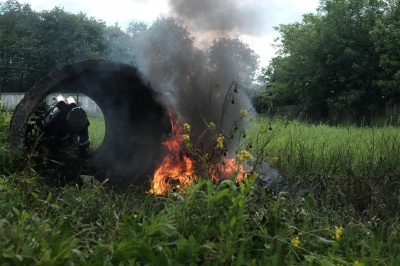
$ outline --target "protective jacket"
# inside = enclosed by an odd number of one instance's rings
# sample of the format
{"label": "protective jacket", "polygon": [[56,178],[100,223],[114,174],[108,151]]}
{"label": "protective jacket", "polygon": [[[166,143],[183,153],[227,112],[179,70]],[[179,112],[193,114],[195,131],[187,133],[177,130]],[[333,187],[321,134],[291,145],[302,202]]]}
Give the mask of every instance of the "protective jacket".
{"label": "protective jacket", "polygon": [[40,128],[47,134],[53,136],[58,145],[68,145],[74,142],[77,136],[79,140],[78,148],[80,153],[86,153],[90,145],[90,141],[88,132],[88,128],[90,124],[85,111],[80,107],[78,107],[75,101],[72,97],[66,99],[60,95],[55,98],[56,102],[49,108],[48,113],[43,122]]}

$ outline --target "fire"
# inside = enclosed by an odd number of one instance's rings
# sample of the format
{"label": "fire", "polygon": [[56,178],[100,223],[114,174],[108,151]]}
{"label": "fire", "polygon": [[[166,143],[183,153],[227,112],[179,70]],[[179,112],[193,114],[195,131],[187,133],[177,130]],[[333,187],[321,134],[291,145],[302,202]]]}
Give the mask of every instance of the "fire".
{"label": "fire", "polygon": [[226,178],[229,178],[230,175],[237,172],[237,177],[236,181],[238,182],[242,181],[244,177],[246,174],[246,172],[242,164],[240,164],[238,165],[235,159],[231,159],[225,158],[223,159],[224,171]]}
{"label": "fire", "polygon": [[[168,110],[172,127],[172,137],[163,142],[163,146],[167,149],[168,153],[163,159],[160,167],[155,172],[150,193],[161,194],[165,194],[173,185],[177,188],[181,188],[192,183],[192,182],[198,178],[195,175],[195,161],[186,154],[184,152],[185,141],[184,140],[184,130],[180,124],[178,118],[174,115],[170,109]],[[230,159],[224,158],[222,163],[214,166],[214,170],[209,169],[210,174],[212,179],[217,180],[219,175],[220,176],[228,178],[234,173],[238,173],[237,181],[241,181],[246,173],[242,165],[238,165],[235,159]]]}
{"label": "fire", "polygon": [[178,183],[178,187],[181,184],[190,184],[192,181],[191,177],[193,177],[193,169],[194,165],[192,160],[187,156],[182,154],[183,140],[183,131],[182,127],[179,123],[178,118],[174,115],[170,109],[168,109],[170,120],[172,127],[172,137],[163,142],[163,146],[167,147],[168,153],[163,159],[161,166],[155,171],[153,181],[152,188],[150,191],[151,193],[162,194],[166,193],[170,187],[170,183]]}

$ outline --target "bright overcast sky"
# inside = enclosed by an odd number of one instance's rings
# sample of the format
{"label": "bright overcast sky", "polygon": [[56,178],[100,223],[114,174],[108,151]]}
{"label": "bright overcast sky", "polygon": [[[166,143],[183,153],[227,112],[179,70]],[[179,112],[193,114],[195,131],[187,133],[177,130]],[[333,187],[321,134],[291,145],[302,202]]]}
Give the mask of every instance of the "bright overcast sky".
{"label": "bright overcast sky", "polygon": [[[64,8],[65,12],[70,12],[75,14],[81,11],[89,17],[93,17],[103,20],[109,25],[113,25],[116,23],[122,27],[126,26],[132,21],[141,21],[149,23],[153,22],[158,16],[168,16],[170,10],[169,1],[181,2],[191,0],[114,0],[110,1],[106,0],[17,0],[21,3],[29,3],[34,11],[51,10],[56,6]],[[315,13],[320,0],[237,0],[236,2],[243,6],[248,3],[252,4],[256,3],[262,10],[262,14],[265,14],[259,26],[257,34],[251,33],[247,34],[243,32],[237,35],[242,40],[250,46],[260,57],[260,66],[266,66],[271,58],[274,56],[275,51],[271,46],[278,34],[272,27],[295,22],[300,22],[303,14],[310,13]],[[5,0],[0,0],[0,2],[5,2]],[[204,0],[195,0],[199,2]]]}

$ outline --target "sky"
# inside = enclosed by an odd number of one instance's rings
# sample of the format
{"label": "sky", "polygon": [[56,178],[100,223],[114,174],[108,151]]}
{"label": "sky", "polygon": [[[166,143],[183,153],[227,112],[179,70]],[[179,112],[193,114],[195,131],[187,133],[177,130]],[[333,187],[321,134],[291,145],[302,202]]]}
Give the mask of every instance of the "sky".
{"label": "sky", "polygon": [[[272,28],[281,24],[301,22],[303,13],[315,13],[320,1],[318,0],[194,0],[85,0],[19,0],[20,3],[29,3],[34,11],[50,10],[57,6],[62,8],[67,12],[75,13],[82,12],[91,17],[102,20],[108,25],[117,24],[122,27],[126,27],[131,21],[138,21],[150,24],[159,17],[173,16],[181,19],[197,40],[199,32],[208,32],[212,31],[214,36],[219,33],[222,37],[226,37],[229,31],[230,37],[237,37],[247,44],[260,56],[260,67],[267,66],[270,59],[274,56],[276,51],[272,46],[275,38],[279,37],[278,32]],[[1,3],[7,0],[0,0]],[[197,27],[200,23],[201,27]]]}

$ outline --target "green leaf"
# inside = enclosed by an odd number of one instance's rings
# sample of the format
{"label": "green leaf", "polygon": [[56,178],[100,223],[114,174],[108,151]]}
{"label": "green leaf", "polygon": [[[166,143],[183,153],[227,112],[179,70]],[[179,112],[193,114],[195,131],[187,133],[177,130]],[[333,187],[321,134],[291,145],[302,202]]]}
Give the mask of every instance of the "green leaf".
{"label": "green leaf", "polygon": [[308,262],[313,262],[317,259],[315,255],[311,254],[307,254],[309,255],[304,255],[305,260]]}
{"label": "green leaf", "polygon": [[16,255],[14,250],[10,248],[8,249],[3,251],[2,256],[5,258],[14,258],[15,256]]}
{"label": "green leaf", "polygon": [[22,247],[21,256],[22,256],[26,258],[32,258],[34,253],[34,250],[29,244],[25,243],[25,245],[24,243]]}
{"label": "green leaf", "polygon": [[81,261],[86,262],[85,256],[84,255],[80,250],[76,249],[72,249],[71,251],[72,253],[77,255],[80,259]]}
{"label": "green leaf", "polygon": [[31,196],[35,198],[36,199],[38,199],[38,194],[34,193],[36,192],[31,192]]}
{"label": "green leaf", "polygon": [[13,207],[12,208],[13,213],[17,216],[20,216],[20,212],[17,208]]}
{"label": "green leaf", "polygon": [[231,228],[234,227],[235,223],[236,225],[236,220],[237,220],[236,216],[233,216],[230,221],[229,224],[229,225]]}
{"label": "green leaf", "polygon": [[195,237],[191,234],[188,239],[189,243],[193,245],[195,245],[197,243]]}
{"label": "green leaf", "polygon": [[17,260],[22,262],[23,261],[23,257],[21,255],[17,254],[16,256],[15,254],[15,257]]}
{"label": "green leaf", "polygon": [[318,242],[323,244],[330,245],[331,245],[336,242],[336,241],[322,237],[319,237],[318,240]]}
{"label": "green leaf", "polygon": [[47,201],[50,201],[52,198],[52,194],[50,191],[47,197]]}

